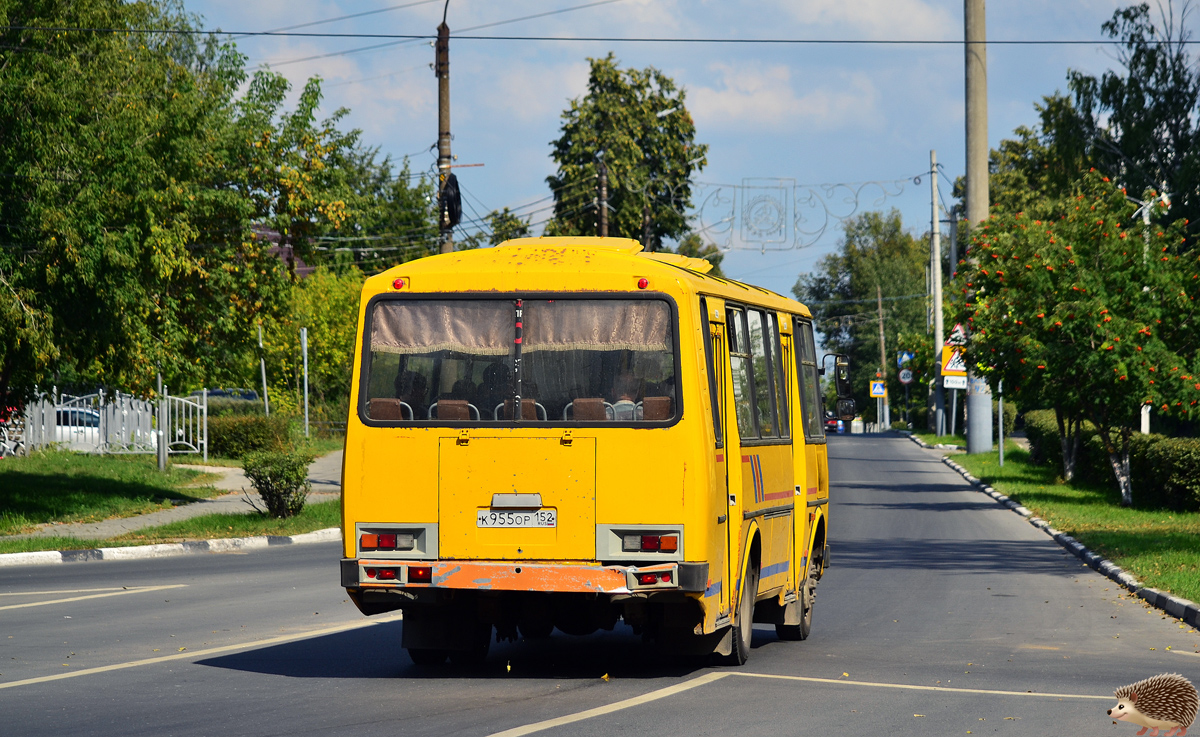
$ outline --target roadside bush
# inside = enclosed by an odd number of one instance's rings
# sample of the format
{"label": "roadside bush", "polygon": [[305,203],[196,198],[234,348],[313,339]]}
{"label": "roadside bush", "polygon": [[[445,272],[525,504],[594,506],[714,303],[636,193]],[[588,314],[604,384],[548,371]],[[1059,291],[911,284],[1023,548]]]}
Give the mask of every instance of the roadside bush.
{"label": "roadside bush", "polygon": [[246,454],[258,451],[283,450],[289,441],[290,424],[287,418],[281,415],[228,415],[208,418],[208,436],[210,454],[234,458],[243,458]]}
{"label": "roadside bush", "polygon": [[208,402],[208,412],[210,419],[214,417],[222,417],[232,415],[251,415],[263,413],[263,406],[261,401],[222,397],[216,398],[209,397]]}
{"label": "roadside bush", "polygon": [[906,431],[910,429],[908,423],[902,420],[894,420],[891,425],[891,429],[894,430]]}
{"label": "roadside bush", "polygon": [[[1182,511],[1200,510],[1200,439],[1186,438],[1170,438],[1156,434],[1144,435],[1137,433],[1130,438],[1130,471],[1132,476],[1134,506],[1141,508],[1164,508]],[[1024,414],[1027,437],[1029,441],[1031,460],[1037,464],[1053,464],[1061,467],[1062,459],[1057,424],[1052,410],[1036,410]],[[1103,442],[1091,423],[1084,422],[1079,457],[1076,464],[1076,478],[1079,482],[1100,485],[1115,489],[1116,484]]]}
{"label": "roadside bush", "polygon": [[[1004,403],[1003,434],[1006,438],[1011,436],[1016,427],[1018,413],[1018,409],[1013,401],[1007,401]],[[997,424],[993,429],[994,433],[999,429],[999,420],[998,401],[993,398],[992,403],[993,417]]]}
{"label": "roadside bush", "polygon": [[311,453],[293,450],[263,451],[249,453],[244,457],[243,466],[245,474],[266,505],[266,510],[258,510],[276,518],[292,517],[303,509],[310,486],[307,478],[309,464],[314,460]]}

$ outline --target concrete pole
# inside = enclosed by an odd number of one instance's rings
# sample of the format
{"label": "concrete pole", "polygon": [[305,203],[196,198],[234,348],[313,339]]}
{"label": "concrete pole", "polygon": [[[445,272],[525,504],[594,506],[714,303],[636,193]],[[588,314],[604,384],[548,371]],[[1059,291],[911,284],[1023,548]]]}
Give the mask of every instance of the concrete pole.
{"label": "concrete pole", "polygon": [[303,326],[300,330],[300,339],[302,351],[303,365],[304,412],[304,429],[306,438],[310,437],[309,430],[309,401],[308,378],[308,351],[307,328]]}
{"label": "concrete pole", "polygon": [[267,387],[267,382],[265,368],[265,359],[261,323],[258,327],[258,345],[260,352],[260,360],[261,378],[263,390],[264,415],[269,416],[269,403]]}
{"label": "concrete pole", "polygon": [[603,238],[608,236],[608,193],[607,186],[608,182],[607,173],[607,166],[602,159],[598,165],[599,187],[598,214],[598,235]]}
{"label": "concrete pole", "polygon": [[[985,0],[964,0],[965,38],[966,126],[966,203],[968,226],[973,228],[988,218],[989,198],[988,165],[986,30]],[[986,379],[979,377],[968,366],[967,426],[967,453],[986,453],[992,450],[992,420],[991,391]]]}
{"label": "concrete pole", "polygon": [[945,393],[941,379],[941,355],[944,342],[944,326],[942,282],[938,177],[936,150],[930,151],[931,178],[931,233],[930,266],[934,338],[933,336],[935,432],[939,437],[945,434]]}
{"label": "concrete pole", "polygon": [[[439,182],[438,191],[440,204],[442,191],[449,175],[452,161],[451,148],[450,116],[449,67],[449,29],[444,19],[437,29],[437,39],[435,45],[435,73],[438,80],[438,168]],[[453,235],[451,226],[442,220],[441,209],[439,205],[440,253],[450,253],[454,251]]]}
{"label": "concrete pole", "polygon": [[[881,285],[877,284],[877,301],[880,347],[880,377],[885,383],[886,391],[887,365],[884,324],[882,305],[882,294]],[[890,412],[889,399],[886,393],[881,400],[882,412],[878,417],[884,431],[890,429]]]}

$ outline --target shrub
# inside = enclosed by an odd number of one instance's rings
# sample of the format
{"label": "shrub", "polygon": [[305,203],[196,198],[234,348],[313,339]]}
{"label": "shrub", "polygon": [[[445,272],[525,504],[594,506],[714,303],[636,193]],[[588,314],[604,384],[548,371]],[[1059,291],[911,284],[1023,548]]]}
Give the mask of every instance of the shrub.
{"label": "shrub", "polygon": [[909,423],[902,420],[896,420],[892,422],[891,427],[892,430],[898,430],[905,431],[909,430]]}
{"label": "shrub", "polygon": [[289,422],[286,417],[279,415],[227,415],[208,418],[208,429],[209,451],[215,455],[240,459],[250,452],[273,450],[277,451],[285,448],[289,439]]}
{"label": "shrub", "polygon": [[263,413],[263,405],[261,401],[221,397],[214,398],[210,397],[208,401],[208,413],[210,418],[232,415],[250,415]]}
{"label": "shrub", "polygon": [[303,508],[310,485],[307,479],[309,464],[314,460],[311,453],[293,450],[263,451],[249,453],[244,457],[243,466],[245,474],[266,505],[265,513],[275,518],[286,518],[295,515]]}
{"label": "shrub", "polygon": [[[1004,402],[1004,415],[1003,434],[1005,438],[1010,437],[1015,429],[1018,415],[1018,410],[1014,402],[1010,401]],[[994,434],[998,430],[999,422],[998,401],[993,398],[992,403],[993,418],[997,424],[993,429]]]}
{"label": "shrub", "polygon": [[[1130,469],[1133,485],[1133,499],[1135,506],[1142,508],[1165,508],[1183,511],[1200,510],[1200,440],[1189,438],[1170,438],[1155,434],[1145,435],[1137,433],[1130,438]],[[1093,424],[1084,422],[1079,457],[1076,464],[1076,478],[1079,482],[1095,484],[1116,489],[1116,484],[1106,450]],[[1026,432],[1030,445],[1031,460],[1037,464],[1051,463],[1061,467],[1062,459],[1057,424],[1052,410],[1038,410],[1025,413]]]}

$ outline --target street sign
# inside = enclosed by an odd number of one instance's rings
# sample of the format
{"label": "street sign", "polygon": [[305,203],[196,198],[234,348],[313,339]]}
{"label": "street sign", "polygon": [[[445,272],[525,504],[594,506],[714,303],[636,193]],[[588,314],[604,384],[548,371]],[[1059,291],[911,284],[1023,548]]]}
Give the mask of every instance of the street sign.
{"label": "street sign", "polygon": [[964,346],[968,343],[966,332],[961,323],[955,325],[950,334],[945,341],[945,345],[950,346]]}
{"label": "street sign", "polygon": [[899,381],[903,384],[907,385],[913,382],[914,378],[912,370],[907,368],[902,368],[899,373]]}
{"label": "street sign", "polygon": [[874,398],[881,398],[887,396],[886,387],[886,382],[882,380],[872,380],[870,383],[870,396]]}
{"label": "street sign", "polygon": [[952,375],[943,377],[943,387],[946,389],[967,389],[967,378],[964,376],[958,376]]}
{"label": "street sign", "polygon": [[957,345],[945,345],[942,351],[942,368],[941,372],[942,376],[960,376],[965,377],[967,374],[967,367],[965,363],[965,347]]}
{"label": "street sign", "polygon": [[899,351],[898,354],[897,363],[898,367],[903,368],[904,364],[913,359],[915,355],[912,351]]}

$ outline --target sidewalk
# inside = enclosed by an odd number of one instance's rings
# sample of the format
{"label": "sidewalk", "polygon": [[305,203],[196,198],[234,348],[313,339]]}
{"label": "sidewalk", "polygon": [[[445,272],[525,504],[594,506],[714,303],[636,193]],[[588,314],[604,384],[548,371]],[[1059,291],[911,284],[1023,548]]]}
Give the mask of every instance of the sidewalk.
{"label": "sidewalk", "polygon": [[[32,533],[11,536],[6,539],[50,537],[72,537],[82,539],[106,539],[141,529],[202,515],[225,513],[249,513],[253,510],[242,490],[246,490],[250,498],[263,507],[260,496],[252,489],[241,468],[189,465],[188,468],[224,476],[212,484],[215,488],[232,492],[220,496],[134,517],[111,519],[93,523],[49,524]],[[316,459],[310,466],[308,478],[312,486],[308,499],[309,503],[334,499],[340,496],[340,476],[343,452],[339,450]]]}

